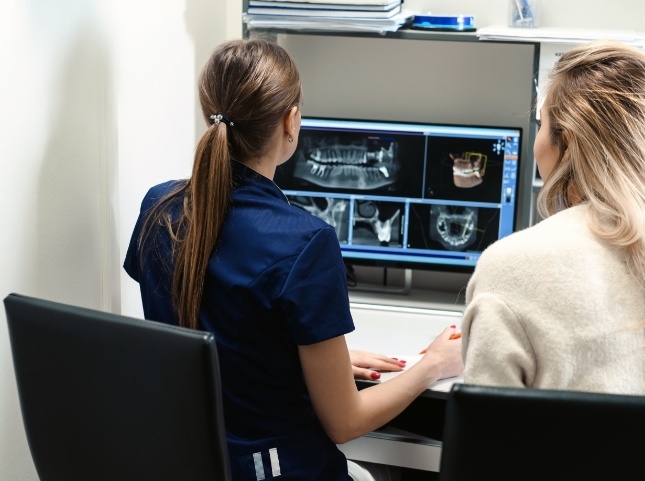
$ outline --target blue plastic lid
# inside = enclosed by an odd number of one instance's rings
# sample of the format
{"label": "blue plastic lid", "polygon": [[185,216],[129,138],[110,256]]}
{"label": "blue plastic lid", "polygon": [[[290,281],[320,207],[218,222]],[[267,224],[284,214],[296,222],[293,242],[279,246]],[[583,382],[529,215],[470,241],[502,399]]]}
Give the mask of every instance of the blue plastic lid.
{"label": "blue plastic lid", "polygon": [[466,30],[475,30],[475,21],[474,16],[462,15],[415,15],[413,21],[412,27],[415,28],[430,29],[453,30],[461,31]]}

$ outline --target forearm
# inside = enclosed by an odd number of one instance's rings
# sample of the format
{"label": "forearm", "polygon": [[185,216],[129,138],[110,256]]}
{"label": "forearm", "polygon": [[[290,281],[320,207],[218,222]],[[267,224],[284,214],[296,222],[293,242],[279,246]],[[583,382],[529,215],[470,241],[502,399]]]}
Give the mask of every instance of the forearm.
{"label": "forearm", "polygon": [[429,366],[416,364],[392,379],[359,391],[360,400],[358,409],[364,417],[361,433],[356,434],[359,436],[376,429],[386,424],[402,412],[423,392],[432,384],[440,379],[440,371],[437,365],[427,361]]}
{"label": "forearm", "polygon": [[358,391],[353,378],[349,357],[344,338],[340,337],[311,346],[300,346],[299,350],[305,378],[314,407],[323,427],[334,442],[340,444],[361,436],[385,424],[401,412],[422,392],[431,384],[445,374],[440,362],[435,363],[432,356],[426,356],[418,363],[392,380]]}

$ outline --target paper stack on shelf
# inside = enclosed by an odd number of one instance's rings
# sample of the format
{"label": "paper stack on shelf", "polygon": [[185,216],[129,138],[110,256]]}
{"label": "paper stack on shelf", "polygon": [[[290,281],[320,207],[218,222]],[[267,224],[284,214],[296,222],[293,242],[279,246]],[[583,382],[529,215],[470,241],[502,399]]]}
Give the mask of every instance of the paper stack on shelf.
{"label": "paper stack on shelf", "polygon": [[249,0],[247,11],[244,16],[244,20],[249,29],[285,28],[299,30],[362,31],[374,31],[382,33],[388,31],[395,31],[406,23],[413,17],[412,13],[407,12],[402,9],[403,0],[318,0],[314,1],[300,0]]}
{"label": "paper stack on shelf", "polygon": [[477,35],[480,40],[507,41],[521,41],[545,43],[551,42],[556,43],[566,43],[579,44],[599,39],[609,39],[635,45],[641,47],[645,46],[645,31],[594,29],[558,28],[541,27],[537,28],[511,28],[503,26],[493,26],[479,29]]}

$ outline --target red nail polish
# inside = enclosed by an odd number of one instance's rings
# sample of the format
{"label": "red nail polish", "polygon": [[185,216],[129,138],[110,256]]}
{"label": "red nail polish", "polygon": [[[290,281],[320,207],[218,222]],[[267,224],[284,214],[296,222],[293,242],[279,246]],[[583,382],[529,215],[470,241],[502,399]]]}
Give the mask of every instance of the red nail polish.
{"label": "red nail polish", "polygon": [[394,360],[398,360],[398,358],[391,358]]}
{"label": "red nail polish", "polygon": [[456,328],[456,325],[452,325],[449,327],[453,328]]}
{"label": "red nail polish", "polygon": [[371,374],[371,378],[375,380],[380,378],[380,373],[376,372],[372,372]]}
{"label": "red nail polish", "polygon": [[406,364],[407,361],[405,360],[400,360],[399,362],[402,364]]}

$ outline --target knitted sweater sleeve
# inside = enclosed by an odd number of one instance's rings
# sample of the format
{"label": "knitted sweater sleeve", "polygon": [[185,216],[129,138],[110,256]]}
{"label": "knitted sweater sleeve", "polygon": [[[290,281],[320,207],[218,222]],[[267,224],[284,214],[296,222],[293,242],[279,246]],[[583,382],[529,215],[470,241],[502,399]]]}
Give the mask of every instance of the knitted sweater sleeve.
{"label": "knitted sweater sleeve", "polygon": [[474,295],[466,310],[462,324],[463,340],[463,351],[465,366],[464,381],[468,383],[501,386],[525,387],[531,385],[536,373],[535,357],[529,340],[521,323],[511,308],[500,296],[490,292],[477,293],[477,286],[470,285]]}

